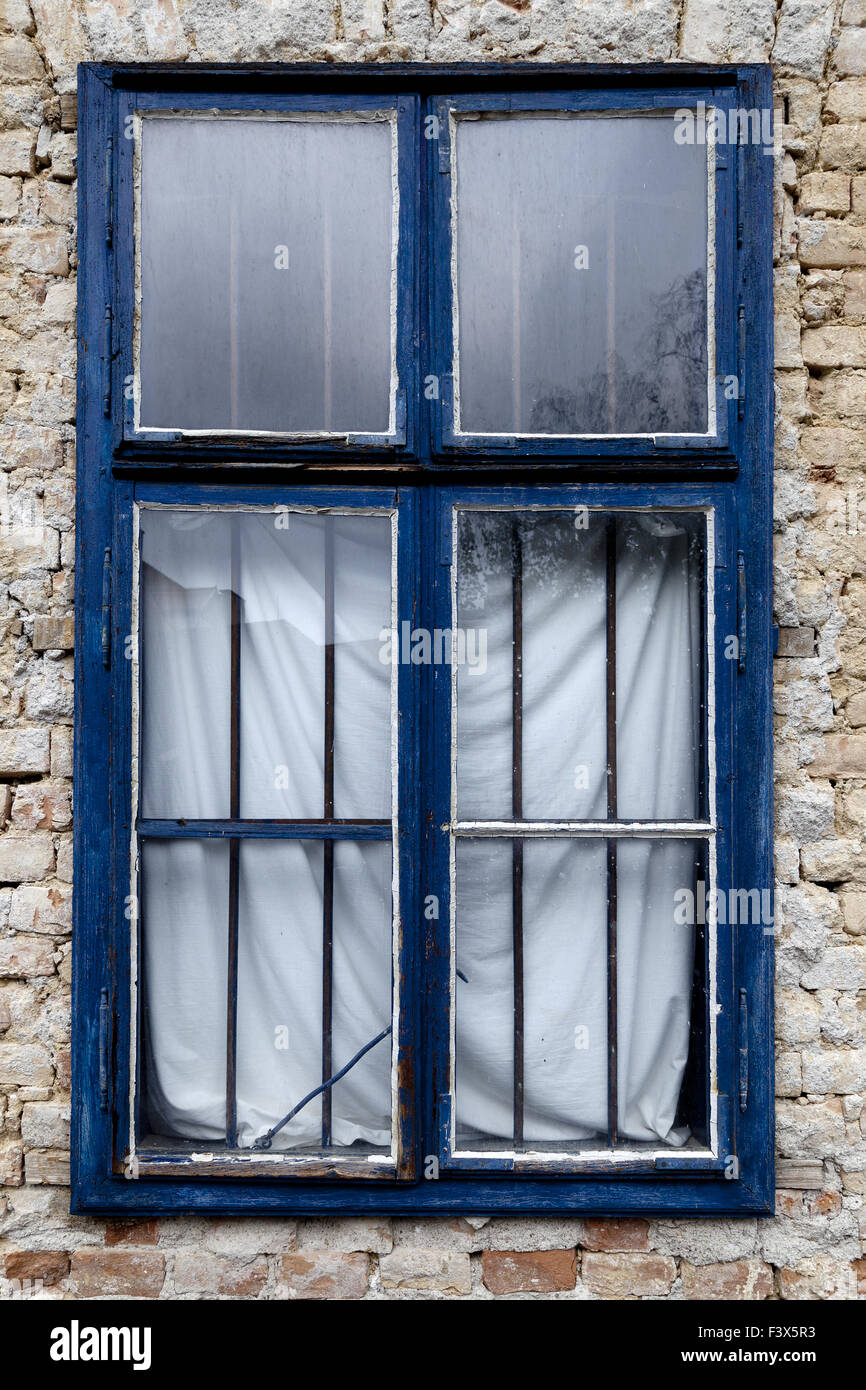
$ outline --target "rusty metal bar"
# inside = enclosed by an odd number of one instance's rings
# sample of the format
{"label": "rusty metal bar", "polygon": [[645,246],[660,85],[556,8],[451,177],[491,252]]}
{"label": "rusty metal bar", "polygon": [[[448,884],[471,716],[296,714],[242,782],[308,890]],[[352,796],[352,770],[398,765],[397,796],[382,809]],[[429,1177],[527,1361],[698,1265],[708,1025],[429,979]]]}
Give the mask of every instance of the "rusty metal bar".
{"label": "rusty metal bar", "polygon": [[[324,522],[324,613],[325,635],[324,660],[325,703],[324,720],[324,818],[331,819],[334,815],[335,667],[334,568],[334,518],[326,515]],[[333,905],[334,883],[334,845],[332,839],[323,842],[322,1027],[322,1081],[326,1083],[333,1071],[332,1046],[333,1005]],[[331,1088],[322,1091],[321,1133],[323,1149],[331,1145],[332,1105]]]}
{"label": "rusty metal bar", "polygon": [[[515,1149],[520,1148],[524,1140],[524,971],[523,924],[523,841],[516,837],[512,842],[512,906],[514,1038],[513,1045],[513,1135]],[[512,815],[516,821],[523,818],[523,669],[523,558],[519,519],[514,519],[512,534]]]}
{"label": "rusty metal bar", "polygon": [[[228,1149],[237,1147],[237,1014],[238,990],[239,864],[240,839],[232,838],[229,843],[227,1006],[226,1095],[226,1142]],[[231,541],[230,616],[230,777],[229,811],[231,819],[240,819],[240,676],[241,616],[239,530],[240,518],[235,515],[232,519]]]}
{"label": "rusty metal bar", "polygon": [[[616,673],[616,560],[617,524],[615,515],[607,518],[606,543],[606,664],[607,814],[609,819],[617,818],[617,696]],[[617,843],[615,839],[607,839],[607,1063],[608,1073],[607,1096],[609,1146],[614,1147],[617,1140],[618,1106],[617,999]]]}

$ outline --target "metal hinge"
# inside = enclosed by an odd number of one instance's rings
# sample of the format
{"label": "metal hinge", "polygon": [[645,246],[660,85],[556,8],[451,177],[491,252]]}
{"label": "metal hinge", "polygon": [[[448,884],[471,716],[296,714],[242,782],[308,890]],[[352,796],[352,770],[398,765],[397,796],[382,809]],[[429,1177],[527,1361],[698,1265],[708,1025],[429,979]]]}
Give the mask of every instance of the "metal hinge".
{"label": "metal hinge", "polygon": [[100,1103],[103,1110],[107,1110],[109,1101],[109,1067],[108,1052],[110,1041],[110,1023],[111,1019],[108,989],[102,988],[99,1009],[99,1083]]}
{"label": "metal hinge", "polygon": [[109,137],[106,144],[105,169],[105,244],[111,248],[113,240],[113,139]]}
{"label": "metal hinge", "polygon": [[450,568],[453,562],[453,513],[448,511],[442,525],[440,545],[440,565]]}
{"label": "metal hinge", "polygon": [[448,104],[443,104],[439,110],[438,153],[438,171],[442,174],[451,174],[451,145],[450,110]]}
{"label": "metal hinge", "polygon": [[110,305],[106,304],[105,309],[103,331],[103,412],[106,417],[110,416],[111,410],[112,385],[111,381],[112,363],[112,310]]}
{"label": "metal hinge", "polygon": [[741,674],[745,671],[747,648],[747,598],[746,575],[744,552],[738,549],[737,558],[737,669]]}
{"label": "metal hinge", "polygon": [[106,547],[104,552],[102,586],[101,633],[101,645],[103,666],[109,668],[111,664],[111,618],[112,598],[111,547]]}
{"label": "metal hinge", "polygon": [[742,1113],[746,1110],[748,1102],[749,1080],[748,1010],[747,992],[744,987],[739,989],[739,1059],[738,1076],[739,1106]]}

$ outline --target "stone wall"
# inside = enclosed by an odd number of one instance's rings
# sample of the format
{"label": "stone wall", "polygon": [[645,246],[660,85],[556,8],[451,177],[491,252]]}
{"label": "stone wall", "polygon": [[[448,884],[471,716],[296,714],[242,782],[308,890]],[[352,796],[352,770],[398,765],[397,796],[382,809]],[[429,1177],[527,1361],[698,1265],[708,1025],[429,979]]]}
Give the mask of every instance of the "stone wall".
{"label": "stone wall", "polygon": [[[467,1297],[846,1299],[866,1295],[866,861],[866,616],[864,450],[866,440],[866,0],[438,0],[0,0],[0,621],[0,1276],[0,1296],[41,1290],[48,1297],[406,1298]],[[781,628],[776,683],[779,1193],[776,1218],[710,1221],[459,1218],[293,1220],[176,1218],[124,1223],[68,1216],[69,1010],[75,304],[76,63],[85,60],[387,60],[772,61],[776,71],[776,619]]]}

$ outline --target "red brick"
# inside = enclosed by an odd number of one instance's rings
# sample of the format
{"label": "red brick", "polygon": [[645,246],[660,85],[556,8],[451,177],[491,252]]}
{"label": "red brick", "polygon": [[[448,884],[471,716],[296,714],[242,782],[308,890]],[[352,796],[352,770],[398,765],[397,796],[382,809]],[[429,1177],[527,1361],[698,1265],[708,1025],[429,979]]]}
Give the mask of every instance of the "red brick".
{"label": "red brick", "polygon": [[590,1253],[584,1255],[582,1267],[582,1280],[587,1289],[602,1298],[620,1299],[667,1296],[676,1276],[676,1265],[671,1257],[650,1253]]}
{"label": "red brick", "polygon": [[81,1298],[155,1298],[159,1296],[164,1282],[165,1260],[161,1253],[149,1251],[133,1251],[94,1249],[85,1248],[73,1253],[71,1260],[71,1276],[75,1293]]}
{"label": "red brick", "polygon": [[493,1294],[533,1293],[548,1293],[572,1290],[576,1283],[576,1256],[574,1250],[550,1250],[539,1252],[487,1251],[482,1254],[483,1283]]}
{"label": "red brick", "polygon": [[328,1250],[308,1250],[301,1253],[286,1254],[282,1258],[282,1273],[291,1299],[327,1300],[361,1299],[367,1291],[369,1278],[369,1258],[364,1252],[346,1253]]}
{"label": "red brick", "polygon": [[773,1277],[771,1268],[762,1261],[753,1259],[711,1264],[704,1266],[696,1266],[684,1261],[681,1266],[684,1298],[688,1300],[762,1300],[770,1297],[773,1292]]}
{"label": "red brick", "polygon": [[155,1246],[158,1242],[158,1225],[156,1221],[147,1221],[126,1220],[107,1222],[104,1238],[106,1247],[113,1247],[119,1245],[132,1245]]}
{"label": "red brick", "polygon": [[585,1221],[583,1235],[580,1242],[583,1248],[590,1251],[606,1251],[615,1252],[644,1251],[649,1249],[649,1232],[648,1223],[641,1219],[609,1219],[589,1218]]}
{"label": "red brick", "polygon": [[30,1252],[26,1251],[17,1251],[7,1255],[5,1262],[6,1279],[22,1281],[41,1281],[44,1286],[51,1286],[60,1282],[69,1273],[70,1261],[68,1253],[55,1251]]}

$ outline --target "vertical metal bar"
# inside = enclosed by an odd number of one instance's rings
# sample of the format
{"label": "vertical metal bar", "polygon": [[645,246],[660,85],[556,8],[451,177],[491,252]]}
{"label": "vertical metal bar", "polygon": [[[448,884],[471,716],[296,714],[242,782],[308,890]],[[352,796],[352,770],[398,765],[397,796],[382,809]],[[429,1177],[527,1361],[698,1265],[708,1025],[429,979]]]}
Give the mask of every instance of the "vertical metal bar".
{"label": "vertical metal bar", "polygon": [[[524,1138],[524,968],[523,933],[523,841],[515,838],[512,843],[513,1002],[514,1024],[513,1063],[513,1127],[515,1148],[522,1147]],[[519,521],[514,519],[512,535],[512,748],[513,760],[512,783],[512,813],[515,820],[522,819],[523,709],[523,560]]]}
{"label": "vertical metal bar", "polygon": [[[607,519],[606,544],[606,721],[607,743],[607,817],[614,820],[617,815],[617,711],[616,688],[616,558],[617,524],[615,515]],[[608,1038],[607,1055],[608,1077],[608,1140],[610,1147],[614,1147],[617,1139],[618,1107],[617,998],[617,844],[613,838],[607,841],[607,977],[608,999],[607,1022]]]}
{"label": "vertical metal bar", "polygon": [[[226,1142],[228,1149],[237,1147],[237,1007],[238,983],[239,863],[240,839],[234,838],[229,841],[228,947],[227,991],[226,1106]],[[230,819],[240,819],[240,692],[241,600],[239,578],[240,559],[239,548],[239,514],[232,517],[231,548],[230,653]]]}
{"label": "vertical metal bar", "polygon": [[[334,817],[335,653],[334,586],[334,517],[326,516],[324,520],[325,534],[324,618],[325,630],[324,669],[325,700],[324,723],[324,816],[329,819]],[[332,1076],[333,960],[334,842],[328,839],[323,845],[322,1046],[322,1083]],[[323,1149],[331,1145],[332,1095],[330,1088],[322,1094],[321,1128]]]}

